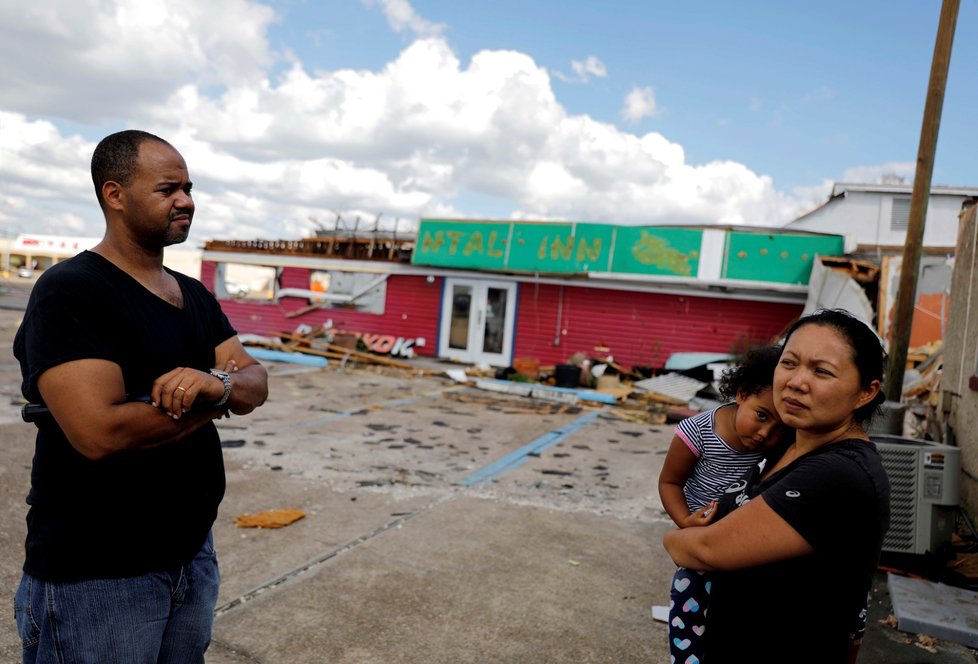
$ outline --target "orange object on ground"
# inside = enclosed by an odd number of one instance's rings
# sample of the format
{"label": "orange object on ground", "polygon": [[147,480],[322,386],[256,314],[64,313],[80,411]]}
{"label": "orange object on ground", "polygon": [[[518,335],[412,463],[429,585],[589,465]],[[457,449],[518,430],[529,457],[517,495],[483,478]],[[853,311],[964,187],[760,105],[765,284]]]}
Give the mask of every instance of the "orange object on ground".
{"label": "orange object on ground", "polygon": [[293,508],[286,508],[272,510],[251,514],[247,514],[236,517],[235,522],[238,527],[278,528],[286,526],[304,517],[305,513],[299,509]]}

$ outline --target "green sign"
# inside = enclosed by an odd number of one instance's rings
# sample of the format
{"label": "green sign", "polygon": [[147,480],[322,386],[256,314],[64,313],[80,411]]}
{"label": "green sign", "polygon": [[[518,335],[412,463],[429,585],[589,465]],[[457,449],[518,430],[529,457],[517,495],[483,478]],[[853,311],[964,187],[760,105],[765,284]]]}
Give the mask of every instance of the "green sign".
{"label": "green sign", "polygon": [[728,236],[728,248],[723,276],[728,279],[760,281],[797,284],[807,284],[811,274],[812,264],[815,255],[838,256],[844,252],[844,239],[840,236],[830,236],[752,233],[729,231]]}
{"label": "green sign", "polygon": [[[507,222],[425,219],[420,222],[418,239],[412,258],[413,264],[450,268],[549,274],[580,274],[600,272],[694,278],[699,277],[701,256],[704,250],[704,229],[700,227],[619,226],[589,223]],[[843,250],[843,239],[839,236],[747,232],[722,230],[723,235],[712,234],[713,255],[722,250],[723,266],[712,273],[725,279],[807,284],[814,254],[839,255]]]}
{"label": "green sign", "polygon": [[475,269],[505,270],[507,253],[512,228],[512,224],[473,224],[465,222],[428,222],[422,221],[419,231],[419,239],[412,256],[412,263],[426,265]]}
{"label": "green sign", "polygon": [[548,273],[579,273],[608,271],[615,227],[606,225],[587,224],[534,223],[530,224],[514,224],[513,241],[507,268],[514,271]]}
{"label": "green sign", "polygon": [[702,237],[702,230],[693,228],[617,227],[615,258],[612,264],[611,272],[693,277],[697,275]]}

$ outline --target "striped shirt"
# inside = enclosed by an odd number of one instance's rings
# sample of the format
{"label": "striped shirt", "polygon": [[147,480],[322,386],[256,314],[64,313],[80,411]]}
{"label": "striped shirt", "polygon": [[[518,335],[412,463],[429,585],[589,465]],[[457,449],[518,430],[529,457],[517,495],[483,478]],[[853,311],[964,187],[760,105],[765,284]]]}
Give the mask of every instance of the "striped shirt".
{"label": "striped shirt", "polygon": [[684,442],[697,459],[696,463],[691,474],[684,485],[684,493],[689,509],[694,512],[710,502],[718,499],[729,485],[741,477],[764,456],[762,452],[739,452],[716,434],[716,413],[721,408],[732,407],[736,408],[736,404],[726,404],[686,419],[678,424],[675,432]]}

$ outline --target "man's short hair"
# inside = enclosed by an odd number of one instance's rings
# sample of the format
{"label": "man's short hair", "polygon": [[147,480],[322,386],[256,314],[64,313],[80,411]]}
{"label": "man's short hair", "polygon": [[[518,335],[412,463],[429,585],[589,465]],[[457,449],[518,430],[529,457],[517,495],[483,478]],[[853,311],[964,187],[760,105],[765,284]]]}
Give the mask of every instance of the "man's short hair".
{"label": "man's short hair", "polygon": [[169,146],[170,144],[162,138],[141,130],[124,130],[107,136],[101,140],[95,149],[91,162],[91,173],[99,205],[105,208],[101,188],[106,181],[113,181],[128,186],[131,182],[136,169],[140,145],[147,141],[156,141]]}

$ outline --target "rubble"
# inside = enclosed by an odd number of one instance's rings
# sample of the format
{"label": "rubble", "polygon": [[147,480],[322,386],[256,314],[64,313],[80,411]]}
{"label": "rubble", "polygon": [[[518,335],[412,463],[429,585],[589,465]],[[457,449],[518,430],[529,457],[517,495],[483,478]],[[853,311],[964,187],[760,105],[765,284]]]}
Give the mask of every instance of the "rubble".
{"label": "rubble", "polygon": [[238,527],[245,528],[249,528],[253,527],[274,529],[284,527],[296,521],[305,517],[305,512],[296,508],[283,508],[254,513],[241,515],[235,518],[235,523]]}
{"label": "rubble", "polygon": [[942,437],[940,419],[938,411],[943,363],[943,348],[940,340],[929,344],[908,350],[908,367],[905,373],[902,400],[906,408],[903,426],[903,435],[911,438],[941,441]]}

